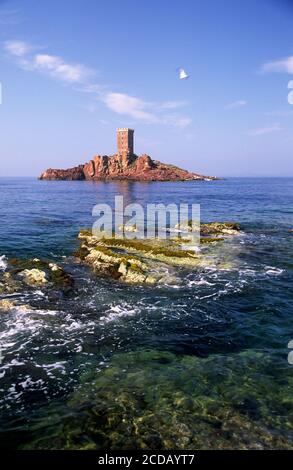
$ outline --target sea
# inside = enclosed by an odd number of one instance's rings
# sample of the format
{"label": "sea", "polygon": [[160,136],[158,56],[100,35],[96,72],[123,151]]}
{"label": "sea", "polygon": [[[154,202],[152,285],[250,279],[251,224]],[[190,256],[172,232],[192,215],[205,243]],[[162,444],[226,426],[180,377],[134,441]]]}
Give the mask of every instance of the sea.
{"label": "sea", "polygon": [[[293,367],[288,346],[293,336],[293,178],[229,178],[213,181],[165,182],[122,182],[40,181],[35,178],[0,178],[0,283],[4,282],[8,260],[37,258],[59,264],[74,278],[74,289],[61,295],[51,295],[47,288],[25,288],[11,294],[0,293],[0,300],[14,301],[16,306],[8,311],[0,311],[0,448],[12,449],[293,449]],[[94,221],[92,210],[97,203],[113,204],[115,195],[123,195],[125,203],[201,204],[201,222],[231,221],[240,223],[241,232],[216,245],[215,250],[222,263],[188,270],[177,268],[178,284],[150,286],[126,284],[94,275],[89,268],[76,261],[73,254],[78,245],[77,235],[80,229],[91,227]]]}

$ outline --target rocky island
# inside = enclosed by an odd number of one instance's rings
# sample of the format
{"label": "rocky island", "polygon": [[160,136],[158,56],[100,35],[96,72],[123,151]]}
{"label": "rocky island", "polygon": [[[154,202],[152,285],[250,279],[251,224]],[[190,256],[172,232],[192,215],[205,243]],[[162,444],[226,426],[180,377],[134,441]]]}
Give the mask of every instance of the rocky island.
{"label": "rocky island", "polygon": [[213,180],[217,177],[206,176],[184,170],[173,165],[162,163],[152,159],[149,155],[145,154],[138,156],[134,153],[133,138],[133,129],[122,128],[117,130],[117,154],[111,156],[103,155],[105,156],[98,155],[94,156],[93,159],[86,163],[69,169],[48,169],[41,174],[40,180],[91,180],[95,181],[102,180],[121,180],[144,181],[179,181],[202,180]]}

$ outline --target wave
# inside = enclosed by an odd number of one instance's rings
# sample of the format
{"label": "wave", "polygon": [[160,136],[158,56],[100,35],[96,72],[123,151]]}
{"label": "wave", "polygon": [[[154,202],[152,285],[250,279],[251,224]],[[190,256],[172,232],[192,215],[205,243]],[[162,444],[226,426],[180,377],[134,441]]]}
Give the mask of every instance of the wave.
{"label": "wave", "polygon": [[138,307],[134,307],[126,303],[122,304],[116,305],[111,306],[105,313],[107,314],[100,318],[101,323],[106,323],[114,321],[122,317],[134,316],[135,314],[139,313],[140,309]]}

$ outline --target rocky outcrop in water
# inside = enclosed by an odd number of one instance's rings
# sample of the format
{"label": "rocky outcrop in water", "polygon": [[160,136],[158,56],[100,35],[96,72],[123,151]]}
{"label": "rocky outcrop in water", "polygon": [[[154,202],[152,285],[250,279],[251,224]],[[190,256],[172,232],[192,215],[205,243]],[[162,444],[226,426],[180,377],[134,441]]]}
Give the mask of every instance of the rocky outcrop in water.
{"label": "rocky outcrop in water", "polygon": [[14,258],[8,261],[6,270],[5,271],[0,278],[0,294],[13,294],[17,292],[23,291],[24,288],[32,288],[43,287],[50,291],[56,290],[64,293],[69,291],[73,288],[74,282],[73,278],[60,266],[55,263],[52,263],[35,258],[36,259],[23,260]]}
{"label": "rocky outcrop in water", "polygon": [[119,155],[109,156],[103,156],[97,155],[91,161],[77,167],[64,170],[60,169],[48,169],[41,174],[40,179],[43,180],[125,180],[142,181],[179,181],[202,180],[213,180],[217,178],[209,177],[190,172],[172,165],[162,163],[158,161],[152,160],[150,156],[146,155],[136,156],[138,155],[126,156]]}
{"label": "rocky outcrop in water", "polygon": [[80,166],[72,168],[66,170],[54,169],[49,169],[44,172],[40,177],[41,180],[72,180],[70,181],[77,180],[84,180],[85,178],[84,172],[83,169],[83,165],[80,165]]}
{"label": "rocky outcrop in water", "polygon": [[[75,255],[86,264],[90,266],[96,274],[132,284],[174,284],[183,281],[176,275],[179,268],[192,269],[205,266],[214,261],[203,252],[186,248],[188,239],[184,238],[185,232],[187,236],[190,228],[187,221],[181,228],[183,237],[179,238],[157,239],[115,238],[110,236],[96,237],[88,230],[82,230],[79,234],[80,246]],[[206,248],[224,240],[225,236],[238,234],[240,229],[238,224],[228,222],[216,223],[201,224],[201,244]]]}
{"label": "rocky outcrop in water", "polygon": [[[200,229],[201,233],[201,236],[208,236],[208,237],[212,236],[237,235],[240,230],[240,224],[232,222],[212,222],[210,223],[202,224]],[[183,231],[190,232],[192,231],[192,220],[189,220],[176,225],[175,228]]]}

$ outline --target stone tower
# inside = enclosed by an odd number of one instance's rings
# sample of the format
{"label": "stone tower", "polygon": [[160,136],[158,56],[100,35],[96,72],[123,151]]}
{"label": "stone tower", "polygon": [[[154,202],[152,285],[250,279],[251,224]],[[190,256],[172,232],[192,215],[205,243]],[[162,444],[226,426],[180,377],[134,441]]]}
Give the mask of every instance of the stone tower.
{"label": "stone tower", "polygon": [[118,128],[117,131],[117,151],[118,155],[125,157],[132,157],[134,154],[134,131],[133,129],[125,128]]}

